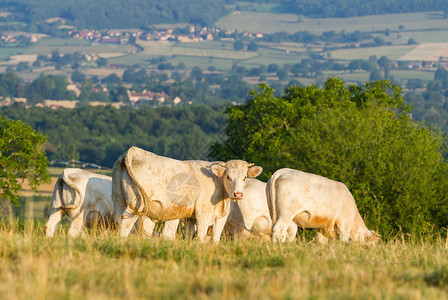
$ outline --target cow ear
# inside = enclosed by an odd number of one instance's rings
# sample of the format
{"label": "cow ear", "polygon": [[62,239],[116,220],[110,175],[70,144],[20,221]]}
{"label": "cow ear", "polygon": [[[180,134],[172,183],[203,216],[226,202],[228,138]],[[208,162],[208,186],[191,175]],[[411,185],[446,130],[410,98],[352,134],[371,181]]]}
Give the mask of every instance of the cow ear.
{"label": "cow ear", "polygon": [[247,172],[248,177],[253,178],[254,178],[261,174],[263,170],[263,168],[259,166],[254,166],[250,168],[249,168]]}
{"label": "cow ear", "polygon": [[222,177],[224,174],[226,169],[225,167],[218,164],[215,164],[211,166],[211,169],[214,174],[219,177]]}

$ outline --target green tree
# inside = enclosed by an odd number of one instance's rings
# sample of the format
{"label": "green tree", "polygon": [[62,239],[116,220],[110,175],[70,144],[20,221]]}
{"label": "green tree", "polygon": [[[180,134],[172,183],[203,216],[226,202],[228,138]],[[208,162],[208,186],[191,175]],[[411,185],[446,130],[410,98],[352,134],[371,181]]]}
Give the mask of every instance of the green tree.
{"label": "green tree", "polygon": [[408,45],[413,45],[420,44],[413,38],[409,38],[408,41]]}
{"label": "green tree", "polygon": [[26,71],[30,69],[29,64],[28,62],[20,62],[16,68],[17,73],[18,72],[22,72]]}
{"label": "green tree", "polygon": [[296,86],[287,88],[284,95],[276,97],[272,88],[261,84],[257,90],[252,90],[246,104],[232,107],[227,112],[229,118],[225,131],[227,139],[212,145],[210,155],[215,160],[225,160],[237,157],[263,166],[265,181],[279,168],[288,167],[324,176],[345,183],[354,196],[360,212],[368,225],[386,235],[401,228],[406,232],[420,232],[434,225],[446,226],[448,219],[447,185],[443,179],[448,169],[441,151],[442,142],[441,136],[415,122],[410,116],[410,108],[405,104],[400,87],[387,81],[368,82],[361,86],[347,86],[339,79],[328,79],[321,90],[316,86],[302,87]]}
{"label": "green tree", "polygon": [[254,52],[258,51],[258,45],[255,43],[257,42],[251,41],[250,44],[249,44],[247,49],[249,50],[247,51],[254,51]]}
{"label": "green tree", "polygon": [[237,40],[233,45],[234,50],[238,51],[243,50],[244,44],[241,42],[243,41]]}
{"label": "green tree", "polygon": [[203,77],[203,72],[201,68],[197,66],[196,66],[191,70],[190,74],[191,78],[197,81],[198,82],[202,81]]}
{"label": "green tree", "polygon": [[102,67],[107,66],[108,62],[109,61],[105,58],[99,57],[96,62],[97,62],[97,66],[100,67]]}
{"label": "green tree", "polygon": [[369,81],[374,81],[381,80],[382,78],[381,72],[379,70],[375,70],[371,72],[369,76]]}
{"label": "green tree", "polygon": [[2,200],[6,199],[18,205],[18,191],[22,188],[23,180],[27,179],[31,187],[36,191],[39,184],[49,181],[49,176],[47,170],[48,161],[42,144],[46,143],[46,137],[34,130],[28,125],[20,121],[8,120],[0,114],[0,149],[1,153],[0,160],[0,196]]}
{"label": "green tree", "polygon": [[83,73],[78,70],[75,70],[72,74],[71,76],[71,80],[74,82],[81,83],[86,79],[86,77]]}

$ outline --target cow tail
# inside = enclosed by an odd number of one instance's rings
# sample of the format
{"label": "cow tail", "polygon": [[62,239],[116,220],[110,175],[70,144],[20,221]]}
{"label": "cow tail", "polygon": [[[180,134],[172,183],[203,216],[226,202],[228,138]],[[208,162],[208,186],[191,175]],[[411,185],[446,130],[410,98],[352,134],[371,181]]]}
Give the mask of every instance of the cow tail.
{"label": "cow tail", "polygon": [[273,224],[274,226],[277,221],[277,213],[276,192],[276,182],[277,178],[276,173],[274,173],[267,183],[266,188],[267,200],[270,214],[272,221],[272,226]]}
{"label": "cow tail", "polygon": [[[68,173],[71,173],[67,170],[71,170],[66,168],[61,176],[64,183],[74,190],[76,194],[75,201],[73,205],[69,205],[62,202],[62,206],[67,209],[69,209],[79,207],[79,206],[81,203],[81,193],[78,187],[75,183],[72,182]],[[62,189],[62,181],[61,183],[61,191]]]}
{"label": "cow tail", "polygon": [[50,211],[50,215],[54,210],[59,209],[63,206],[62,197],[62,186],[63,182],[62,175],[61,175],[55,184],[51,201]]}
{"label": "cow tail", "polygon": [[135,215],[148,215],[149,211],[149,205],[151,200],[145,192],[144,188],[143,187],[136,178],[132,168],[132,159],[135,155],[135,151],[139,150],[139,148],[132,146],[126,153],[124,159],[125,166],[128,173],[133,182],[142,196],[141,199],[143,206],[143,210],[139,212],[139,209],[130,206],[130,207],[133,211]]}
{"label": "cow tail", "polygon": [[116,224],[120,224],[118,217],[122,214],[118,207],[126,207],[126,201],[125,197],[123,193],[121,182],[123,173],[125,169],[124,155],[121,155],[114,164],[112,172],[113,176],[112,177],[112,201],[116,219],[115,220]]}

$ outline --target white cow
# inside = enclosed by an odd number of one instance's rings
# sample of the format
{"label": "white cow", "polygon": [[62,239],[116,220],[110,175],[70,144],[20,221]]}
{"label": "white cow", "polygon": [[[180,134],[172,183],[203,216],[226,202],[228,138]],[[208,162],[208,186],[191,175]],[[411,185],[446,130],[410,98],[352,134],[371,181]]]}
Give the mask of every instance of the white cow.
{"label": "white cow", "polygon": [[111,196],[112,188],[111,177],[90,172],[76,168],[66,168],[55,184],[52,198],[50,206],[50,213],[49,218],[46,224],[46,237],[53,237],[64,215],[68,215],[71,223],[68,233],[69,236],[74,237],[78,236],[81,232],[84,225],[90,226],[99,220],[104,220],[107,222],[113,222],[114,211]]}
{"label": "white cow", "polygon": [[[102,175],[76,168],[66,168],[55,184],[51,202],[49,218],[46,225],[46,237],[53,237],[64,215],[68,215],[71,223],[68,233],[69,236],[76,237],[81,233],[83,226],[90,227],[104,221],[108,226],[113,227],[116,225],[112,199],[112,179],[110,176]],[[163,228],[162,237],[167,238],[174,238],[177,230],[177,221],[166,222]],[[150,220],[143,219],[143,229],[133,228],[137,231],[142,231],[145,237],[152,236],[155,223]]]}
{"label": "white cow", "polygon": [[246,183],[246,187],[243,199],[242,199],[237,202],[231,202],[231,208],[226,225],[225,230],[231,237],[244,236],[250,236],[251,232],[256,234],[269,235],[271,234],[272,224],[266,194],[266,183],[263,182],[256,179],[248,179]]}
{"label": "white cow", "polygon": [[115,211],[120,223],[121,236],[127,236],[138,216],[145,216],[152,219],[166,221],[187,218],[196,219],[198,228],[198,239],[203,242],[209,226],[213,226],[213,240],[218,243],[230,209],[230,200],[239,200],[243,198],[246,178],[258,176],[262,172],[262,167],[251,167],[247,162],[239,160],[233,160],[226,163],[215,163],[199,161],[182,161],[160,156],[136,147],[131,147],[126,153],[118,159],[114,165],[112,186]]}
{"label": "white cow", "polygon": [[376,241],[380,238],[376,232],[367,229],[360,215],[353,197],[348,189],[343,183],[334,181],[324,177],[296,170],[284,168],[276,171],[268,182],[267,187],[268,204],[274,226],[272,236],[274,242],[278,241],[282,242],[291,241],[295,238],[297,231],[297,226],[304,228],[316,228],[318,241],[325,244],[328,239],[336,236],[343,241],[353,240],[360,242]]}

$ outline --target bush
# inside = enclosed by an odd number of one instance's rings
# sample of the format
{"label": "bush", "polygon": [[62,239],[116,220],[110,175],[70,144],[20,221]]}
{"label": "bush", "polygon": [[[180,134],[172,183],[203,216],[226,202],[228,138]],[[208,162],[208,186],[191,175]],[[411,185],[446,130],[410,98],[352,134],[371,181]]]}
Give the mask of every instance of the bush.
{"label": "bush", "polygon": [[212,145],[210,155],[213,159],[222,160],[237,157],[263,166],[265,181],[277,169],[287,167],[324,176],[345,183],[354,196],[360,212],[369,227],[377,229],[383,236],[401,229],[405,232],[421,232],[432,226],[446,226],[448,219],[447,185],[443,179],[448,169],[441,150],[442,140],[440,135],[417,123],[409,117],[410,109],[405,103],[399,87],[387,81],[370,82],[361,87],[355,86],[346,87],[343,81],[329,78],[322,89],[315,86],[305,87],[294,86],[287,89],[283,95],[275,97],[273,89],[265,85],[260,85],[258,90],[253,90],[246,104],[233,107],[227,111],[229,118],[226,129],[227,139]]}

